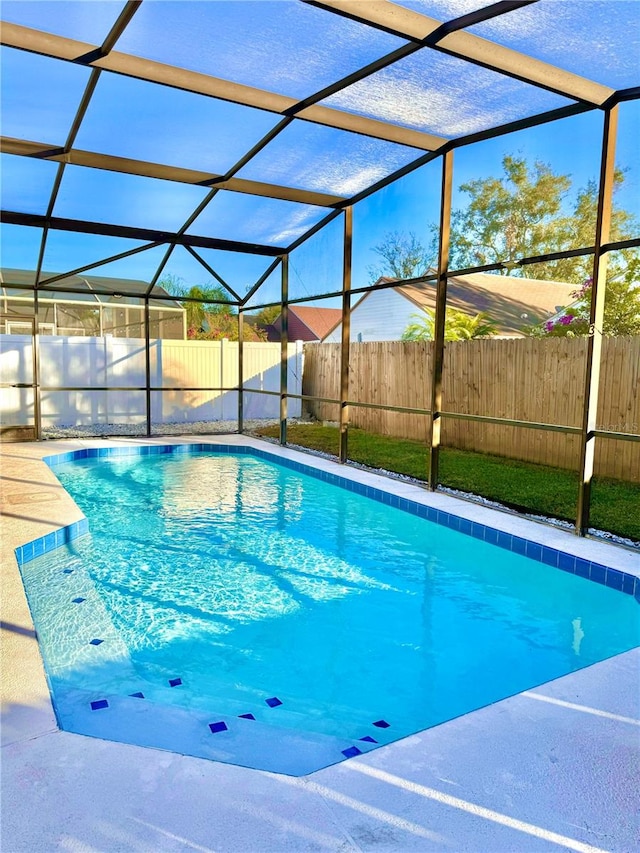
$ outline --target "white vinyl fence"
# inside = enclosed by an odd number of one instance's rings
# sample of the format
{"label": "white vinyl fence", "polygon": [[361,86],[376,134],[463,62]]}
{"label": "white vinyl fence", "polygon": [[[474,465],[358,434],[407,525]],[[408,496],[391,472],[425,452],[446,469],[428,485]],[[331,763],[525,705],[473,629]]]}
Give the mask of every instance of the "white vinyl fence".
{"label": "white vinyl fence", "polygon": [[[143,389],[146,382],[145,346],[142,340],[105,337],[40,336],[40,357],[41,414],[43,427],[143,423],[146,418],[146,393]],[[151,417],[154,424],[185,423],[204,421],[236,420],[238,411],[238,391],[199,390],[213,388],[230,388],[238,385],[238,343],[227,341],[153,340],[150,347],[151,387],[165,389],[151,392]],[[250,390],[280,391],[280,343],[244,343],[244,416],[248,419],[278,419],[280,397],[246,392]],[[32,383],[32,338],[27,335],[0,335],[0,381],[6,385]],[[29,388],[5,388],[0,389],[0,420],[4,426],[33,423],[33,391]],[[302,394],[302,344],[298,342],[288,345],[288,391],[294,394]],[[289,403],[289,417],[300,417],[302,401],[292,399]],[[53,386],[75,387],[80,390],[43,390]]]}

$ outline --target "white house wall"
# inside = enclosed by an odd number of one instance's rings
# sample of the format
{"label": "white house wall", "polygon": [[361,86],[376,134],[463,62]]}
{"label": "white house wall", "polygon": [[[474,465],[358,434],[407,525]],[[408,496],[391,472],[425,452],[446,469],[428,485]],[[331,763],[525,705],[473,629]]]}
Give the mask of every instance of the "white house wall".
{"label": "white house wall", "polygon": [[[365,342],[401,339],[403,333],[409,324],[415,321],[414,315],[421,313],[419,308],[404,296],[390,288],[370,292],[360,303],[354,306],[351,313],[351,341],[358,342]],[[341,341],[342,324],[339,324],[333,332],[323,340],[327,342],[337,343]]]}

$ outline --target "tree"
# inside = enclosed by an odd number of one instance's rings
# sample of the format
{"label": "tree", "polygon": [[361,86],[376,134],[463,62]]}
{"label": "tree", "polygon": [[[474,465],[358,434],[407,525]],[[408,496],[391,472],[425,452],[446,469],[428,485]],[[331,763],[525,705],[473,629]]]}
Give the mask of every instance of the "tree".
{"label": "tree", "polygon": [[256,326],[263,329],[272,324],[281,313],[281,305],[274,305],[262,308],[256,316]]}
{"label": "tree", "polygon": [[[469,315],[461,311],[449,308],[446,312],[445,321],[445,341],[452,341],[467,340],[493,336],[497,331],[496,326],[484,312],[480,312],[474,316]],[[433,312],[427,309],[421,314],[413,314],[414,322],[408,325],[400,338],[404,341],[415,341],[432,340],[434,336],[435,322],[435,317]]]}
{"label": "tree", "polygon": [[173,274],[167,274],[158,282],[168,293],[184,300],[182,304],[186,311],[187,329],[188,337],[199,339],[210,339],[209,332],[212,327],[216,325],[215,316],[221,314],[235,317],[236,312],[233,306],[229,303],[229,294],[219,285],[208,284],[203,286],[195,285],[188,287],[183,280]]}
{"label": "tree", "polygon": [[514,263],[520,258],[559,250],[568,226],[566,219],[561,213],[562,204],[571,186],[570,176],[554,174],[549,166],[536,160],[531,169],[525,159],[507,155],[502,160],[504,175],[474,180],[461,185],[459,189],[470,197],[467,208],[452,213],[450,266],[457,269],[501,262]]}
{"label": "tree", "polygon": [[[198,333],[189,333],[187,337],[201,340],[217,340],[226,339],[232,341],[237,341],[239,336],[238,315],[227,310],[221,310],[214,312],[209,312],[206,317],[206,328]],[[267,336],[265,331],[245,323],[243,327],[243,341],[254,342],[267,340]]]}
{"label": "tree", "polygon": [[[498,263],[515,264],[520,258],[531,257],[572,248],[588,247],[594,245],[597,205],[597,184],[592,181],[578,191],[573,202],[566,205],[572,184],[570,176],[554,173],[548,164],[537,161],[530,167],[524,158],[507,155],[502,160],[503,176],[469,181],[458,188],[470,198],[468,206],[452,213],[450,268],[455,269]],[[582,256],[515,268],[515,274],[525,277],[581,283],[591,274],[592,257]],[[638,233],[634,217],[626,211],[613,208],[610,241],[627,239]],[[615,189],[619,189],[624,181],[624,171],[616,170]]]}
{"label": "tree", "polygon": [[387,276],[403,280],[418,277],[427,274],[432,260],[429,251],[422,245],[413,232],[406,234],[398,232],[387,232],[384,237],[383,242],[371,249],[383,259],[383,263],[368,267],[370,281],[374,282],[382,276]]}

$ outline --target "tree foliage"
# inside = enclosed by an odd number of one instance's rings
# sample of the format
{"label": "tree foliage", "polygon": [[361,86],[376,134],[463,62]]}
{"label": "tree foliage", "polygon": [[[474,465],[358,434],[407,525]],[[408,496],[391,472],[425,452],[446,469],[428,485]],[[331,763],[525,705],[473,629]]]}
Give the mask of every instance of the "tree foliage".
{"label": "tree foliage", "polygon": [[[590,288],[588,284],[593,271],[593,254],[535,264],[518,265],[519,259],[595,245],[598,192],[597,182],[591,180],[574,192],[570,175],[556,174],[548,164],[536,160],[531,166],[522,156],[506,155],[502,161],[502,174],[461,184],[460,191],[468,196],[468,205],[452,213],[449,269],[461,269],[492,264],[505,264],[504,273],[517,276],[574,283],[576,304],[568,307],[550,329],[546,325],[530,330],[530,334],[586,334],[588,330]],[[633,249],[611,253],[608,264],[604,332],[609,335],[640,334],[638,272],[639,263]],[[437,256],[438,227],[433,224],[431,249],[427,251],[414,234],[388,233],[382,243],[372,249],[383,259],[384,264],[369,268],[372,278],[387,275],[402,279],[425,275]],[[613,204],[609,241],[627,240],[640,235],[640,225],[634,215]],[[614,196],[624,183],[624,171],[616,170],[614,178]],[[428,320],[422,319],[422,326],[428,327]]]}
{"label": "tree foliage", "polygon": [[514,263],[520,258],[558,250],[560,239],[557,228],[563,201],[571,186],[570,178],[565,175],[555,175],[549,166],[538,161],[530,168],[525,160],[508,155],[502,159],[504,176],[478,179],[460,185],[460,191],[468,195],[470,200],[466,208],[454,211],[452,215],[450,266],[457,269],[501,262]]}
{"label": "tree foliage", "polygon": [[414,233],[387,232],[380,244],[372,248],[372,251],[382,258],[382,262],[368,268],[370,279],[373,283],[382,276],[387,276],[403,280],[417,277],[427,274],[431,259],[429,252],[420,242]]}
{"label": "tree foliage", "polygon": [[[561,259],[544,263],[516,266],[518,259],[576,248],[586,248],[594,245],[597,208],[597,184],[592,180],[577,191],[573,201],[568,198],[572,185],[571,176],[554,173],[549,165],[536,160],[531,167],[524,158],[507,155],[502,160],[503,175],[474,180],[461,185],[459,189],[469,197],[469,205],[452,213],[450,268],[456,269],[500,263],[514,265],[514,269],[503,271],[525,277],[581,283],[591,275],[593,259],[589,256]],[[624,240],[639,232],[632,214],[614,207],[611,223],[611,241]],[[615,191],[624,183],[624,173],[618,169],[615,174]],[[614,275],[621,270],[611,270]]]}
{"label": "tree foliage", "polygon": [[[217,340],[226,339],[232,341],[237,341],[239,337],[239,328],[237,315],[226,310],[207,313],[205,320],[206,327],[199,332],[189,330],[188,337],[192,339],[203,340]],[[266,332],[262,329],[254,327],[247,323],[243,324],[243,341],[252,342],[267,340]]]}
{"label": "tree foliage", "polygon": [[[640,335],[640,258],[635,258],[630,262],[625,270],[607,279],[605,298],[603,326],[603,334],[610,336]],[[573,337],[586,336],[589,332],[590,322],[590,309],[592,293],[592,279],[588,278],[584,285],[573,293],[576,302],[564,310],[560,316],[530,330],[531,335],[540,337],[551,336]]]}
{"label": "tree foliage", "polygon": [[[445,320],[445,341],[452,341],[467,340],[493,336],[497,331],[496,326],[484,312],[480,312],[474,316],[469,315],[461,311],[449,308],[446,313]],[[435,324],[435,317],[432,311],[425,309],[424,313],[411,315],[415,321],[408,325],[400,338],[404,341],[415,341],[432,340],[434,336]]]}
{"label": "tree foliage", "polygon": [[281,313],[281,305],[271,305],[273,306],[268,306],[260,310],[256,316],[256,326],[264,329],[265,328],[273,323]]}
{"label": "tree foliage", "polygon": [[171,295],[183,300],[181,304],[186,312],[187,334],[190,339],[199,339],[210,340],[224,338],[234,340],[238,338],[236,310],[229,302],[229,295],[223,287],[209,283],[203,286],[197,285],[188,286],[178,277],[168,273],[158,283]]}

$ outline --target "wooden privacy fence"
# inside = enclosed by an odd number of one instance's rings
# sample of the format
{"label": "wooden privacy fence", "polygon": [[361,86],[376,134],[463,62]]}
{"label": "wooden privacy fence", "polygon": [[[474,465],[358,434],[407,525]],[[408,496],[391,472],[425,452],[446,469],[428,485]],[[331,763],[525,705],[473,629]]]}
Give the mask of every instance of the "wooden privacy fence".
{"label": "wooden privacy fence", "polygon": [[[581,427],[585,368],[586,340],[578,338],[518,339],[491,339],[446,343],[443,380],[443,411],[577,427]],[[432,342],[388,341],[350,344],[349,400],[386,406],[429,409],[431,392]],[[511,426],[443,418],[443,442],[446,446],[474,450],[559,467],[578,469],[580,436]],[[597,429],[636,434],[640,432],[640,338],[604,338],[597,423]],[[302,392],[306,395],[339,399],[340,344],[306,344]],[[377,433],[422,440],[428,438],[429,416],[350,406],[350,425]],[[640,442],[602,439],[596,441],[595,471],[599,475],[640,482]],[[336,405],[308,401],[307,408],[320,420],[336,420]]]}

